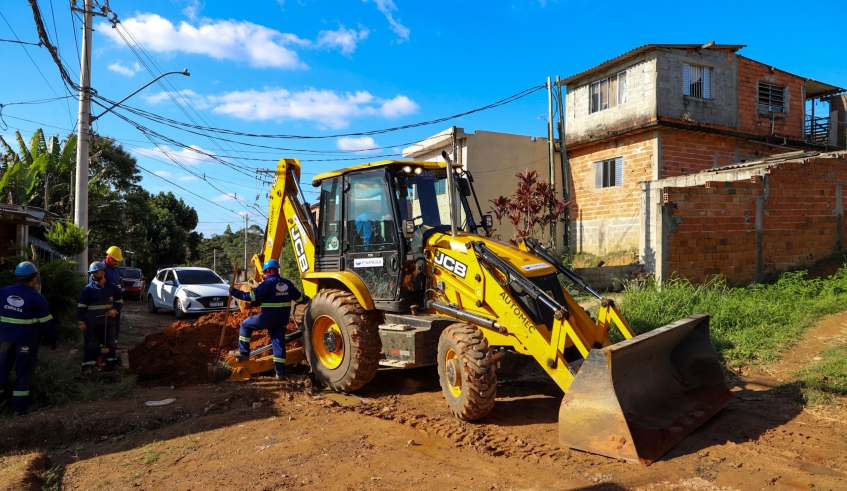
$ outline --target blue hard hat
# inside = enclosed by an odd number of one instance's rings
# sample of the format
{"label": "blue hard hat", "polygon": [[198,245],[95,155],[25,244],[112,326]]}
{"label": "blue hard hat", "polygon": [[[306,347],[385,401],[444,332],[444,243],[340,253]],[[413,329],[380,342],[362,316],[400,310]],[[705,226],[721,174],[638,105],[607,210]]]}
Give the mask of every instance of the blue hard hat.
{"label": "blue hard hat", "polygon": [[38,270],[34,263],[29,261],[25,261],[18,264],[15,269],[15,275],[19,277],[25,277],[38,272]]}
{"label": "blue hard hat", "polygon": [[266,261],[265,261],[262,268],[263,271],[273,268],[278,269],[280,269],[280,263],[275,259],[270,259]]}
{"label": "blue hard hat", "polygon": [[88,271],[90,273],[101,270],[105,270],[105,265],[100,261],[95,261],[90,264]]}

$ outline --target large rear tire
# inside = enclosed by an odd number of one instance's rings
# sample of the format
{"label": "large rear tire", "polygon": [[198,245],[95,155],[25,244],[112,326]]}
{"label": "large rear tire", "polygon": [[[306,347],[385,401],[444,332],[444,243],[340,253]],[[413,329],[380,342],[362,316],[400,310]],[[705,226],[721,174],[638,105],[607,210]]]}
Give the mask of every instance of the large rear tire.
{"label": "large rear tire", "polygon": [[354,391],[366,385],[374,376],[378,368],[381,349],[378,327],[373,314],[362,307],[352,293],[343,290],[327,289],[320,292],[309,301],[305,314],[303,343],[306,359],[316,376],[323,384],[336,391]]}
{"label": "large rear tire", "polygon": [[458,323],[447,327],[440,336],[438,347],[438,371],[442,390],[449,408],[453,415],[462,420],[469,421],[477,420],[487,415],[495,404],[497,381],[494,364],[491,359],[492,355],[484,335],[477,327],[466,324]]}

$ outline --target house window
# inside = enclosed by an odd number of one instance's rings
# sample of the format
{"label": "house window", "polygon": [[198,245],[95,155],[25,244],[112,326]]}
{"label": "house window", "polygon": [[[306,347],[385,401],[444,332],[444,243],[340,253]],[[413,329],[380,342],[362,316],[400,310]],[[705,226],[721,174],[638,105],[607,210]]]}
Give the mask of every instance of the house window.
{"label": "house window", "polygon": [[627,91],[626,70],[611,77],[590,84],[590,113],[596,112],[623,104],[627,101]]}
{"label": "house window", "polygon": [[622,186],[623,174],[623,161],[622,156],[593,163],[595,167],[595,188],[599,189],[611,187]]}
{"label": "house window", "polygon": [[688,96],[706,99],[711,99],[711,74],[712,68],[685,64],[683,66],[683,95]]}
{"label": "house window", "polygon": [[758,107],[760,111],[777,112],[781,113],[785,112],[784,101],[785,87],[766,83],[758,82]]}

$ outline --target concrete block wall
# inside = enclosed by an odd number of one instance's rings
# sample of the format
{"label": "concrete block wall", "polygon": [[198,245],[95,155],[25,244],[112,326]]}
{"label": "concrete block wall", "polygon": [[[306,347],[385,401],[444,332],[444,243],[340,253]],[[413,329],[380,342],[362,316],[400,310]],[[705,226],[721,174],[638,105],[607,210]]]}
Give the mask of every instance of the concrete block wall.
{"label": "concrete block wall", "polygon": [[[648,120],[656,116],[655,53],[650,53],[638,59],[630,61],[626,64],[617,66],[596,74],[587,79],[573,82],[567,87],[566,102],[567,119],[566,124],[566,139],[568,143],[605,134],[608,128],[622,126],[632,122]],[[618,74],[623,71],[627,71],[627,100],[624,104],[590,114],[590,84]]]}
{"label": "concrete block wall", "polygon": [[664,188],[664,208],[673,222],[666,230],[664,277],[676,274],[701,282],[722,273],[733,284],[747,284],[758,281],[771,272],[807,267],[819,259],[843,249],[844,241],[842,228],[843,208],[843,187],[847,180],[847,155],[819,157],[799,162],[779,163],[761,175],[755,175],[746,180],[723,182],[708,181],[705,186]]}
{"label": "concrete block wall", "polygon": [[720,274],[725,275],[730,282],[739,283],[754,281],[756,276],[757,257],[755,223],[757,197],[762,196],[762,187],[751,182],[709,182],[703,187],[665,189],[666,203],[676,224],[676,231],[670,234],[667,241],[667,274],[686,277],[697,283]]}
{"label": "concrete block wall", "polygon": [[783,113],[774,113],[775,117],[784,119],[774,121],[774,135],[782,137],[786,137],[796,140],[802,140],[804,135],[805,113],[805,79],[742,56],[738,56],[738,129],[760,135],[771,135],[771,114],[758,110],[758,82],[785,86],[785,103],[787,111]]}
{"label": "concrete block wall", "polygon": [[[572,227],[572,245],[577,252],[588,252],[600,255],[617,250],[637,248],[639,243],[640,182],[653,179],[656,163],[656,140],[653,131],[643,131],[610,141],[581,146],[569,152],[569,156],[572,178],[572,203],[571,207]],[[623,186],[595,189],[594,162],[623,156]]]}
{"label": "concrete block wall", "polygon": [[[659,51],[657,60],[658,102],[657,115],[690,122],[704,123],[732,127],[737,126],[737,59],[732,52],[711,49],[699,50],[668,49]],[[683,95],[683,64],[707,67],[711,68],[711,99],[706,99]]]}
{"label": "concrete block wall", "polygon": [[675,129],[664,129],[659,132],[661,152],[661,168],[659,174],[660,178],[689,174],[746,161],[758,160],[772,153],[773,148],[758,142],[717,134]]}

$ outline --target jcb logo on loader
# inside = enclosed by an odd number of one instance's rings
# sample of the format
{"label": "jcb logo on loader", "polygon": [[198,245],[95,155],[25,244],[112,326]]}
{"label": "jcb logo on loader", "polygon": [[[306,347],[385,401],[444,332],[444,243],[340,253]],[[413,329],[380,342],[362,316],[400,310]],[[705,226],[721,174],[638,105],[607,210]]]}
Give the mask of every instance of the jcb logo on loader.
{"label": "jcb logo on loader", "polygon": [[291,235],[295,252],[300,270],[302,272],[308,272],[309,266],[304,247],[302,234],[301,230],[299,220],[295,220],[295,224],[291,229]]}
{"label": "jcb logo on loader", "polygon": [[446,255],[439,251],[434,258],[434,262],[445,269],[454,273],[461,278],[465,278],[467,271],[467,266],[464,264]]}

